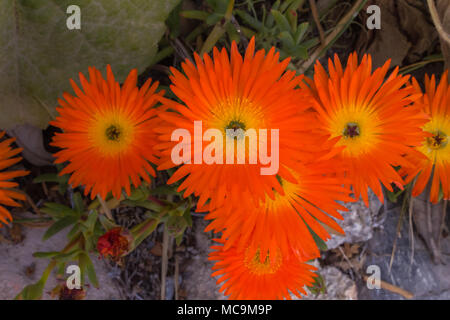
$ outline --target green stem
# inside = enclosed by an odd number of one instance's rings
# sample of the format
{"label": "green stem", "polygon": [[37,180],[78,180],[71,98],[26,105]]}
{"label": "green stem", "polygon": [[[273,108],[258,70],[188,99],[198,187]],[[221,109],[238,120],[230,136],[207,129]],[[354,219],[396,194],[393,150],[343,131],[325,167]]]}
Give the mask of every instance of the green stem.
{"label": "green stem", "polygon": [[233,9],[234,7],[234,0],[230,0],[228,4],[227,10],[224,17],[224,19],[226,20],[217,22],[212,31],[204,43],[201,49],[200,54],[201,56],[202,54],[210,52],[217,42],[223,35],[226,31],[226,26],[229,22],[231,18]]}

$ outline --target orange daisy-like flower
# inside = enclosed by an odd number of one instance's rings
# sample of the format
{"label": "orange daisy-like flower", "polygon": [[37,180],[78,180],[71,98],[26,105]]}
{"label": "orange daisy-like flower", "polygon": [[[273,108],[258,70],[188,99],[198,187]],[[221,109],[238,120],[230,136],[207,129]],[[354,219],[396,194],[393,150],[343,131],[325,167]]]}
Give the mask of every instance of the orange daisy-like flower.
{"label": "orange daisy-like flower", "polygon": [[427,116],[416,106],[407,106],[420,97],[411,85],[407,85],[409,77],[398,75],[397,67],[385,81],[390,62],[372,72],[372,61],[370,55],[365,55],[359,65],[356,53],[349,55],[347,66],[344,70],[337,55],[333,61],[329,60],[329,76],[319,62],[315,67],[314,81],[308,80],[312,93],[315,97],[315,107],[321,122],[320,128],[334,138],[338,137],[339,141],[335,146],[344,147],[338,158],[346,165],[346,176],[350,179],[356,196],[361,197],[368,205],[368,186],[383,202],[382,184],[392,192],[391,182],[402,188],[405,182],[393,166],[405,165],[409,164],[403,155],[411,152],[412,148],[421,144],[424,136],[421,126],[427,122]]}
{"label": "orange daisy-like flower", "polygon": [[[264,199],[266,194],[273,198],[275,189],[279,194],[283,192],[277,180],[276,175],[290,181],[294,180],[288,169],[295,167],[298,159],[311,159],[315,157],[314,152],[325,142],[310,133],[316,126],[313,114],[305,111],[312,107],[309,95],[299,95],[295,88],[301,81],[303,77],[296,77],[294,71],[286,71],[289,59],[279,62],[279,55],[273,47],[266,55],[264,50],[255,51],[255,41],[253,37],[250,42],[244,57],[239,54],[236,42],[232,43],[230,57],[225,49],[219,50],[215,47],[212,60],[206,53],[202,59],[195,54],[196,66],[189,60],[182,64],[185,75],[172,68],[172,90],[184,104],[164,99],[164,104],[175,112],[166,112],[159,115],[167,122],[158,129],[162,143],[158,146],[163,155],[159,169],[164,170],[181,164],[173,161],[172,154],[178,144],[184,144],[188,151],[187,158],[168,181],[169,184],[185,178],[178,190],[185,190],[184,197],[193,194],[200,197],[199,208],[210,198],[213,208],[223,204],[226,195],[231,195],[235,202],[245,191],[255,199]],[[275,147],[280,152],[276,170],[272,173],[265,175],[261,172],[270,166],[260,158],[261,142],[267,149],[267,155],[273,154]],[[201,156],[211,150],[210,141],[214,142],[221,140],[215,155],[222,153],[221,160],[201,161]],[[238,163],[238,151],[235,145],[228,147],[226,142],[227,138],[241,142],[246,146],[245,155],[241,155],[242,162]],[[188,133],[193,139],[172,141],[173,133],[180,129]],[[243,132],[247,132],[254,128],[258,143],[252,146]],[[219,138],[202,136],[202,132],[206,132],[211,129],[217,129],[221,135]],[[200,136],[196,135],[195,122],[201,123]],[[255,162],[251,162],[250,151],[258,156]],[[278,129],[278,140],[272,139],[272,135]],[[203,138],[204,142],[198,149],[195,145]],[[267,129],[265,136],[260,132]],[[228,155],[232,161],[227,160]]]}
{"label": "orange daisy-like flower", "polygon": [[[425,82],[425,95],[416,103],[426,114],[430,116],[430,120],[423,126],[423,130],[428,133],[427,137],[423,139],[422,144],[416,149],[426,157],[418,157],[413,154],[408,154],[406,158],[415,165],[402,167],[402,172],[407,175],[406,182],[408,183],[417,177],[412,193],[413,196],[417,196],[422,193],[432,175],[432,180],[430,192],[430,201],[434,203],[438,202],[440,189],[444,199],[450,199],[450,147],[449,143],[450,127],[450,86],[448,83],[448,70],[443,75],[437,87],[434,74],[431,79],[426,75]],[[422,91],[417,81],[413,78],[413,85],[419,93]]]}
{"label": "orange daisy-like flower", "polygon": [[85,186],[85,195],[90,193],[92,198],[99,194],[104,200],[109,191],[115,197],[119,199],[123,188],[130,195],[130,180],[136,188],[141,182],[140,176],[146,181],[150,181],[149,175],[155,176],[154,168],[148,163],[157,161],[153,148],[156,141],[156,136],[153,130],[160,121],[156,116],[158,110],[153,107],[163,92],[155,93],[158,83],[151,84],[151,79],[147,80],[141,88],[137,88],[137,70],[132,70],[121,88],[115,80],[110,67],[108,65],[106,81],[97,69],[89,67],[90,82],[80,73],[79,77],[84,92],[71,80],[76,97],[64,92],[64,100],[60,99],[57,110],[60,114],[51,124],[62,129],[64,133],[57,133],[53,140],[52,145],[64,149],[55,154],[57,163],[70,162],[59,174],[71,174],[69,182],[75,186],[81,185]]}
{"label": "orange daisy-like flower", "polygon": [[[296,255],[283,255],[280,250],[271,251],[270,255],[266,256],[261,260],[259,251],[252,253],[248,250],[242,251],[238,251],[235,247],[225,250],[222,244],[210,247],[214,250],[210,255],[209,260],[217,261],[213,267],[214,272],[211,276],[220,276],[217,282],[218,284],[223,283],[220,290],[231,299],[267,300],[282,299],[291,299],[290,292],[301,299],[301,294],[307,295],[304,286],[312,286],[316,274],[313,272],[316,268],[298,259]],[[224,242],[223,240],[217,240],[220,244]],[[273,260],[272,264],[269,260]]]}
{"label": "orange daisy-like flower", "polygon": [[331,237],[325,228],[329,227],[343,234],[343,230],[329,215],[337,219],[343,219],[338,210],[347,211],[345,207],[335,201],[355,201],[348,195],[352,192],[342,186],[345,181],[334,176],[333,165],[332,161],[323,161],[306,165],[298,164],[296,171],[291,172],[299,183],[295,184],[285,180],[280,180],[284,194],[276,193],[273,200],[268,197],[256,207],[244,200],[247,196],[242,196],[238,206],[234,205],[231,201],[222,207],[212,211],[204,218],[213,220],[205,231],[215,230],[217,232],[222,232],[223,238],[228,240],[225,244],[225,250],[234,245],[241,251],[247,248],[252,255],[258,250],[263,257],[269,252],[274,252],[274,248],[278,248],[282,255],[287,255],[294,249],[301,259],[320,254],[311,231],[325,241]]}
{"label": "orange daisy-like flower", "polygon": [[[16,182],[8,181],[14,178],[24,176],[28,174],[28,172],[23,170],[17,170],[13,171],[6,171],[0,172],[0,228],[3,224],[7,224],[12,221],[12,217],[10,213],[3,205],[17,207],[21,205],[14,200],[26,200],[25,195],[14,190],[18,185]],[[19,148],[12,149],[11,144],[15,139],[11,138],[0,142],[0,171],[15,164],[21,160],[21,157],[14,157],[23,150]],[[0,132],[0,140],[5,134],[5,132]]]}

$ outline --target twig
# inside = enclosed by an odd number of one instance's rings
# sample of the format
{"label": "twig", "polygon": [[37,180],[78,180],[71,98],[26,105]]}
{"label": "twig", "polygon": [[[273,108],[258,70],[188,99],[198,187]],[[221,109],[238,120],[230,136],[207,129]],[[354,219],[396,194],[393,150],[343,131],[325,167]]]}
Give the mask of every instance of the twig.
{"label": "twig", "polygon": [[182,60],[184,60],[188,59],[192,62],[194,62],[194,60],[185,47],[181,41],[177,38],[175,40],[170,42],[171,45],[175,51],[177,55],[179,55]]}
{"label": "twig", "polygon": [[171,73],[170,68],[164,65],[158,64],[156,64],[152,66],[152,69],[165,73],[166,75],[170,75]]}
{"label": "twig", "polygon": [[44,193],[48,199],[49,193],[47,186],[45,182],[43,182],[41,183]]}
{"label": "twig", "polygon": [[30,196],[26,193],[24,193],[26,197],[27,201],[33,209],[34,210],[36,214],[41,215],[42,215],[42,214],[39,209],[34,202]]}
{"label": "twig", "polygon": [[441,22],[435,5],[434,0],[427,0],[428,5],[431,16],[434,24],[440,36],[449,44],[450,44],[450,36],[444,29]]}
{"label": "twig", "polygon": [[302,63],[298,68],[300,73],[304,73],[311,65],[315,63],[315,62],[322,53],[344,29],[353,18],[360,9],[368,0],[358,0],[353,6],[347,14],[340,20],[335,28],[325,39],[325,43],[321,44],[310,56],[307,60]]}
{"label": "twig", "polygon": [[342,248],[342,247],[339,246],[338,248],[341,254],[349,265],[356,275],[358,275],[358,271],[353,264],[346,255]]}
{"label": "twig", "polygon": [[323,46],[325,43],[325,34],[320,22],[320,19],[317,7],[315,1],[316,0],[309,0],[309,2],[313,18],[318,29],[319,33],[320,41]]}
{"label": "twig", "polygon": [[[381,288],[397,294],[401,295],[407,299],[411,299],[415,296],[412,293],[401,288],[386,282],[382,280],[380,280],[380,282]],[[363,279],[366,281],[370,280],[368,279],[370,278],[366,275],[363,275]]]}
{"label": "twig", "polygon": [[104,200],[102,199],[100,195],[97,195],[97,197],[103,209],[103,211],[108,218],[113,221],[114,221],[113,217],[112,216],[111,211]]}

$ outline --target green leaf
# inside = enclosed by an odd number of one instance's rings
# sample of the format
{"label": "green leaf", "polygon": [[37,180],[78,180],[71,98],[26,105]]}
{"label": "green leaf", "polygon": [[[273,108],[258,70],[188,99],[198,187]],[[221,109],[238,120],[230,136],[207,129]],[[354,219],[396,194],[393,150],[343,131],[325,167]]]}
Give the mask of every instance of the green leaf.
{"label": "green leaf", "polygon": [[314,278],[314,283],[310,286],[308,286],[309,291],[310,290],[312,294],[317,295],[321,294],[322,293],[326,293],[326,285],[325,281],[321,275],[320,274],[316,274],[318,275]]}
{"label": "green leaf", "polygon": [[78,223],[74,225],[72,229],[71,229],[67,235],[67,238],[71,240],[72,240],[77,236],[80,231],[81,224]]}
{"label": "green leaf", "polygon": [[258,31],[261,31],[265,29],[264,25],[258,20],[246,12],[245,11],[236,9],[235,12],[245,23],[254,29]]}
{"label": "green leaf", "polygon": [[74,208],[77,213],[83,213],[84,209],[84,205],[82,197],[80,193],[79,192],[75,192],[73,195],[73,198]]}
{"label": "green leaf", "polygon": [[193,224],[192,220],[191,209],[190,207],[186,209],[183,216],[187,224],[187,226],[192,227],[192,222]]}
{"label": "green leaf", "polygon": [[97,221],[98,216],[98,212],[96,210],[92,210],[89,215],[85,223],[84,223],[88,229],[89,231],[93,232],[95,225],[95,224]]}
{"label": "green leaf", "polygon": [[281,40],[283,44],[283,45],[289,48],[291,48],[295,47],[296,43],[295,43],[293,38],[292,36],[289,32],[285,31],[284,31],[279,34],[280,41]]}
{"label": "green leaf", "polygon": [[142,207],[148,209],[148,210],[159,211],[162,209],[162,206],[154,202],[146,200],[144,201],[138,201],[124,200],[122,203],[127,206],[136,207]]}
{"label": "green leaf", "polygon": [[54,218],[61,218],[67,216],[77,216],[79,215],[70,208],[70,207],[57,203],[46,202],[44,207],[39,210],[53,217]]}
{"label": "green leaf", "polygon": [[134,240],[131,246],[131,250],[133,250],[155,230],[161,221],[161,219],[152,217],[143,221],[143,222],[136,226],[131,229],[130,232]]}
{"label": "green leaf", "polygon": [[84,266],[88,276],[88,278],[90,282],[94,287],[98,288],[99,286],[98,280],[96,274],[94,266],[89,256],[86,252],[82,252],[79,256],[79,260],[80,266],[82,265]]}
{"label": "green leaf", "polygon": [[280,29],[282,31],[291,31],[291,27],[287,18],[280,12],[276,10],[272,9],[271,12],[275,20],[277,25]]}
{"label": "green leaf", "polygon": [[162,185],[149,190],[149,193],[152,195],[176,195],[180,196],[183,194],[181,193],[176,191],[176,187],[172,186],[164,185]]}
{"label": "green leaf", "polygon": [[68,216],[58,220],[49,227],[45,233],[43,237],[43,241],[48,239],[57,233],[78,221],[78,217]]}
{"label": "green leaf", "polygon": [[299,44],[308,30],[309,26],[309,23],[305,22],[305,23],[300,24],[295,34],[295,40],[296,44]]}
{"label": "green leaf", "polygon": [[60,254],[60,252],[56,251],[51,251],[49,252],[37,252],[33,253],[33,257],[40,258],[45,258],[49,259],[54,257]]}
{"label": "green leaf", "polygon": [[79,252],[84,252],[80,249],[78,248],[76,249],[75,249],[66,253],[59,253],[59,254],[54,256],[53,259],[58,261],[61,262],[65,262],[72,261],[81,253]]}
{"label": "green leaf", "polygon": [[114,222],[110,220],[104,215],[99,215],[98,217],[100,222],[104,229],[108,231],[112,229],[118,226],[114,223]]}
{"label": "green leaf", "polygon": [[48,182],[52,182],[59,183],[61,179],[56,173],[47,173],[49,174],[44,174],[40,175],[33,179],[33,183],[38,184],[36,183]]}
{"label": "green leaf", "polygon": [[299,45],[298,45],[292,53],[294,56],[305,60],[309,57],[307,48],[303,46]]}
{"label": "green leaf", "polygon": [[327,251],[328,249],[328,248],[324,240],[322,240],[307,224],[308,229],[310,232],[316,244],[319,249],[319,250],[323,251]]}
{"label": "green leaf", "polygon": [[[105,74],[106,65],[110,64],[117,80],[122,83],[132,68],[143,71],[149,66],[157,50],[157,45],[165,30],[164,22],[170,12],[180,0],[149,1],[145,0],[124,1],[120,0],[20,0],[0,0],[0,96],[0,128],[8,129],[17,124],[28,123],[43,128],[47,127],[48,123],[56,114],[57,97],[62,97],[63,91],[72,92],[69,79],[76,79],[79,72],[87,73],[89,66],[94,66]],[[81,10],[81,30],[69,30],[66,25],[66,20],[72,15],[65,12],[72,3],[78,5]]]}
{"label": "green leaf", "polygon": [[203,11],[195,10],[185,10],[187,11],[183,11],[179,14],[183,17],[190,19],[195,19],[204,21],[208,18],[209,14],[209,13]]}
{"label": "green leaf", "polygon": [[33,284],[27,286],[17,295],[15,299],[28,300],[37,300],[42,298],[43,292],[45,285],[45,281],[46,280],[42,279],[37,282]]}

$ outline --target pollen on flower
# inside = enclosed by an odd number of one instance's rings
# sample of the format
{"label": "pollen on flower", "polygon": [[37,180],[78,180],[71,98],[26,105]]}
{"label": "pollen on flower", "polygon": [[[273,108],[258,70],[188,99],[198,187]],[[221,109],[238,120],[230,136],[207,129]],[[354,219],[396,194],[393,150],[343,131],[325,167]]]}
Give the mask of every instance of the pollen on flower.
{"label": "pollen on flower", "polygon": [[254,255],[251,255],[249,248],[247,248],[244,259],[244,263],[246,267],[250,270],[250,272],[256,275],[260,275],[273,274],[278,271],[282,264],[282,255],[280,250],[277,250],[275,259],[273,263],[271,263],[270,254],[267,254],[263,262],[261,259],[260,252],[259,248]]}

